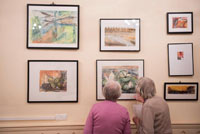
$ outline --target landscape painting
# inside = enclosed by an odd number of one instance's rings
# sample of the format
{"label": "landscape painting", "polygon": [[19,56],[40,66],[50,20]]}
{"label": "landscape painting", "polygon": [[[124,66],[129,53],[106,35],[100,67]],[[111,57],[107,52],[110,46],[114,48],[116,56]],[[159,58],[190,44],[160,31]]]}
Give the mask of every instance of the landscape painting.
{"label": "landscape painting", "polygon": [[194,94],[195,92],[195,86],[185,85],[183,85],[179,86],[181,85],[178,85],[174,86],[169,86],[167,87],[168,93],[169,94]]}
{"label": "landscape painting", "polygon": [[166,82],[164,85],[164,99],[166,100],[170,100],[168,101],[172,100],[179,101],[177,100],[187,101],[194,100],[198,100],[198,83],[196,82],[187,82],[189,83],[182,82],[184,83],[180,82],[179,83],[177,82]]}
{"label": "landscape painting", "polygon": [[78,7],[68,8],[64,9],[64,6],[58,7],[60,6],[53,6],[47,7],[49,6],[42,6],[44,7],[39,6],[37,6],[41,8],[36,8],[35,5],[28,5],[29,9],[28,16],[29,14],[28,26],[29,24],[28,30],[29,32],[28,37],[28,46],[31,47],[45,47],[49,48],[53,47],[58,48],[76,48],[78,44],[78,9],[74,10],[73,8],[77,8]]}
{"label": "landscape painting", "polygon": [[139,78],[144,77],[144,60],[140,59],[130,60],[125,59],[115,60],[111,60],[107,59],[109,60],[98,60],[96,61],[97,71],[97,100],[104,100],[105,98],[103,94],[103,89],[108,81],[115,81],[119,83],[121,87],[121,95],[119,98],[119,100],[135,100],[134,95],[136,95],[136,91],[135,87],[137,82]]}
{"label": "landscape painting", "polygon": [[136,93],[135,86],[138,79],[138,66],[103,66],[102,75],[103,80],[102,81],[102,90],[103,88],[107,82],[107,81],[112,80],[119,82],[119,83],[121,86],[122,93]]}
{"label": "landscape painting", "polygon": [[136,18],[132,19],[100,19],[100,51],[140,51],[140,20],[139,18]]}
{"label": "landscape painting", "polygon": [[67,90],[67,71],[53,70],[40,70],[40,92],[66,92]]}
{"label": "landscape painting", "polygon": [[135,44],[135,30],[134,28],[130,28],[116,27],[105,27],[105,46],[134,46]]}

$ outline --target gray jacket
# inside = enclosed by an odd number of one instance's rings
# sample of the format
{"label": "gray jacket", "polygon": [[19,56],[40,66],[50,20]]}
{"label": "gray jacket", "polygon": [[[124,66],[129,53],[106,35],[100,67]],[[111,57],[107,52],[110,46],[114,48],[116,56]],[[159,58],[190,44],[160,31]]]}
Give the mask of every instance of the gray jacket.
{"label": "gray jacket", "polygon": [[153,97],[148,99],[147,99],[143,105],[142,110],[142,115],[140,123],[139,128],[138,127],[139,134],[172,134],[172,132],[170,116],[168,105],[165,101],[165,100],[160,97],[156,96]]}

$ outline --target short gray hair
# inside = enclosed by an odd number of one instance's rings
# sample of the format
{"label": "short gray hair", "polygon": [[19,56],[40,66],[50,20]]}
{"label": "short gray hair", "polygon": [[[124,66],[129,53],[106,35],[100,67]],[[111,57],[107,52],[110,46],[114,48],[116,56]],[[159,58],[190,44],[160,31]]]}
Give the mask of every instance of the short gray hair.
{"label": "short gray hair", "polygon": [[121,87],[119,83],[115,81],[108,81],[105,85],[103,89],[103,94],[106,100],[116,101],[121,95]]}
{"label": "short gray hair", "polygon": [[143,77],[139,79],[136,86],[136,92],[140,93],[140,94],[144,99],[145,100],[149,98],[153,98],[151,97],[155,96],[156,92],[156,89],[154,81],[152,79],[145,77]]}

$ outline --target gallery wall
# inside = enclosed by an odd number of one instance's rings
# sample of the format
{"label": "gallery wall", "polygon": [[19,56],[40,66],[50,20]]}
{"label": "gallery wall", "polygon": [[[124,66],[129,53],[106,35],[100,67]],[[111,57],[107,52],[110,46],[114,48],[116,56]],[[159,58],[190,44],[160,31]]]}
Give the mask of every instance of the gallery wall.
{"label": "gallery wall", "polygon": [[[54,0],[55,4],[70,4],[80,5],[80,26],[79,49],[75,50],[71,50],[63,49],[59,50],[51,49],[26,49],[26,43],[27,31],[26,27],[27,23],[27,11],[26,6],[28,3],[35,4],[49,4],[53,2],[49,0],[32,1],[34,0],[19,0],[15,1],[9,0],[1,0],[0,9],[0,66],[0,118],[11,117],[26,117],[53,116],[56,114],[67,114],[67,119],[63,121],[0,121],[0,126],[25,126],[68,125],[83,125],[92,106],[96,102],[96,59],[144,59],[144,75],[151,78],[155,81],[157,89],[157,95],[163,97],[164,91],[164,82],[200,82],[200,75],[199,71],[200,65],[200,25],[200,0],[167,0],[163,1],[159,0],[66,0]],[[27,60],[79,60],[78,93],[78,103],[27,103]],[[102,18],[141,18],[141,48],[139,52],[99,52],[99,38],[100,36],[99,21]],[[168,77],[168,62],[167,43],[187,43],[189,42],[193,43],[194,67],[194,76]],[[173,124],[200,124],[200,118],[199,114],[200,110],[200,100],[196,101],[167,101],[170,109],[171,119]],[[193,12],[193,23],[194,29],[192,34],[167,34],[166,12]],[[130,117],[132,117],[132,105],[138,102],[134,101],[119,101],[118,103],[126,107],[130,113]]]}

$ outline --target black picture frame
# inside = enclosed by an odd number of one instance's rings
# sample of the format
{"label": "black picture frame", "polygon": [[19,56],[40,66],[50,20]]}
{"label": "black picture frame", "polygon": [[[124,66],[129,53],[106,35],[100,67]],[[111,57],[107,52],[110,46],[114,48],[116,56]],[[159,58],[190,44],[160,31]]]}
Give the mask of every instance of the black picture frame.
{"label": "black picture frame", "polygon": [[[141,45],[140,36],[140,18],[102,18],[99,20],[100,28],[100,52],[139,52],[140,50],[140,43]],[[114,30],[115,34],[113,36],[113,32]],[[107,30],[107,34],[106,32]]]}
{"label": "black picture frame", "polygon": [[53,103],[78,102],[78,60],[28,60],[27,86],[27,102],[30,103]]}
{"label": "black picture frame", "polygon": [[193,76],[194,74],[194,66],[193,49],[193,43],[169,43],[168,46],[168,75],[172,77],[175,76]]}
{"label": "black picture frame", "polygon": [[[96,100],[99,101],[105,100],[105,99],[102,92],[103,86],[106,82],[106,77],[108,78],[107,81],[110,80],[118,81],[121,86],[122,94],[118,100],[135,100],[134,95],[136,95],[135,85],[137,81],[140,77],[144,77],[144,59],[99,59],[97,60],[96,61]],[[125,82],[119,80],[117,76],[120,76],[120,78],[121,79],[123,79],[123,77],[130,78],[130,80]],[[129,87],[126,91],[122,89],[126,86],[129,85]],[[119,75],[122,75],[120,73],[124,74],[121,76]]]}
{"label": "black picture frame", "polygon": [[165,82],[164,85],[164,99],[167,101],[197,101],[198,99],[198,82]]}
{"label": "black picture frame", "polygon": [[189,34],[193,33],[193,12],[168,12],[167,15],[167,33],[170,34]]}
{"label": "black picture frame", "polygon": [[79,5],[68,5],[46,4],[27,4],[27,49],[79,49]]}

